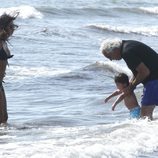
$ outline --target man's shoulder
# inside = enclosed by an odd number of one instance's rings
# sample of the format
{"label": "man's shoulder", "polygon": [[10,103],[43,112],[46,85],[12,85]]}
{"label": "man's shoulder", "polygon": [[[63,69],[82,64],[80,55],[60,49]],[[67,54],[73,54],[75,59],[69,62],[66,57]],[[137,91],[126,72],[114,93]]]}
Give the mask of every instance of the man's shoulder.
{"label": "man's shoulder", "polygon": [[128,54],[132,52],[132,54],[135,53],[139,53],[146,45],[143,43],[138,41],[132,40],[124,40],[123,43],[122,56],[124,54]]}

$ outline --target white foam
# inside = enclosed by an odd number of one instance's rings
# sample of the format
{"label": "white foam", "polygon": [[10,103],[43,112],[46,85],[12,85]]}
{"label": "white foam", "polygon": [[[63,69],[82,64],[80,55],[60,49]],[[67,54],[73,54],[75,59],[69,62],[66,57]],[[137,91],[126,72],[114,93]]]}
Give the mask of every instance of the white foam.
{"label": "white foam", "polygon": [[156,26],[152,26],[146,27],[142,26],[136,27],[138,26],[133,27],[121,26],[114,26],[102,24],[89,24],[91,25],[87,25],[88,27],[104,30],[111,31],[121,33],[129,33],[127,34],[131,33],[140,34],[150,36],[148,35],[153,36],[158,36],[158,27]]}
{"label": "white foam", "polygon": [[[35,129],[31,131],[30,130],[33,140],[27,139],[27,135],[23,133],[24,138],[23,142],[21,137],[19,142],[17,136],[17,141],[13,141],[9,143],[0,144],[0,156],[4,157],[4,158],[10,155],[10,157],[21,157],[25,158],[30,157],[35,158],[39,157],[44,157],[48,158],[52,157],[59,158],[65,158],[78,157],[82,158],[103,157],[110,157],[108,158],[116,157],[120,157],[120,158],[124,157],[133,158],[138,156],[142,154],[149,154],[154,152],[158,147],[158,120],[151,122],[144,120],[125,120],[127,121],[111,124],[101,125],[82,127],[61,127],[51,128],[51,127],[43,129],[41,128],[37,130]],[[43,135],[37,135],[42,133],[43,131]],[[20,131],[23,132],[28,132],[26,131]]]}
{"label": "white foam", "polygon": [[15,7],[5,8],[0,8],[0,15],[2,15],[4,13],[10,14],[10,15],[14,14],[18,12],[19,14],[18,18],[19,17],[23,19],[32,18],[42,18],[43,16],[43,14],[33,7],[31,6],[26,5],[22,5],[22,6]]}
{"label": "white foam", "polygon": [[139,9],[145,12],[154,14],[158,14],[158,7],[140,7]]}
{"label": "white foam", "polygon": [[54,76],[62,74],[71,72],[71,70],[67,69],[60,68],[56,68],[42,67],[27,67],[13,66],[13,65],[8,68],[10,69],[7,69],[7,75],[8,79],[12,79],[17,80],[35,77],[41,77],[39,76],[45,77],[50,76]]}
{"label": "white foam", "polygon": [[132,73],[130,69],[126,66],[119,64],[121,63],[118,64],[117,62],[113,61],[108,61],[102,62],[104,61],[99,61],[95,63],[98,65],[96,66],[102,67],[102,68],[110,71],[114,73],[126,73],[130,78],[132,75]]}

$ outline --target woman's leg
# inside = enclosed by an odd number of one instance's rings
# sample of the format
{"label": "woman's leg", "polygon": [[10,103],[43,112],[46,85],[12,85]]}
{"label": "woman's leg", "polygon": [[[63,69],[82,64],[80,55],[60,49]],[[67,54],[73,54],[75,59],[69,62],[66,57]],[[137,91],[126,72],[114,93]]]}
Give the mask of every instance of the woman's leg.
{"label": "woman's leg", "polygon": [[8,119],[7,106],[5,92],[3,88],[3,86],[1,86],[0,91],[0,123],[6,123]]}

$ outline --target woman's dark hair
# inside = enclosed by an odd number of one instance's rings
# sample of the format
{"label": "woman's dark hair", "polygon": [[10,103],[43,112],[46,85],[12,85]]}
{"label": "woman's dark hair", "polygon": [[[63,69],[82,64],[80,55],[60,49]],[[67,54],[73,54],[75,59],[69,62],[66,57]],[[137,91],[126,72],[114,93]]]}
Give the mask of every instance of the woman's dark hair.
{"label": "woman's dark hair", "polygon": [[129,83],[129,79],[127,75],[123,73],[118,74],[116,77],[115,75],[114,81],[115,79],[115,83],[120,83],[125,84],[123,83],[127,84],[128,87]]}
{"label": "woman's dark hair", "polygon": [[[5,13],[4,14],[0,16],[0,40],[4,40],[4,41],[8,40],[7,31],[8,26],[15,20],[18,15],[18,13],[14,16],[9,15]],[[14,29],[18,27],[18,26],[13,24],[12,28],[13,26],[13,30]]]}
{"label": "woman's dark hair", "polygon": [[11,16],[5,13],[5,15],[4,13],[1,17],[0,15],[0,29],[6,29],[6,28],[10,23],[16,19],[16,16]]}

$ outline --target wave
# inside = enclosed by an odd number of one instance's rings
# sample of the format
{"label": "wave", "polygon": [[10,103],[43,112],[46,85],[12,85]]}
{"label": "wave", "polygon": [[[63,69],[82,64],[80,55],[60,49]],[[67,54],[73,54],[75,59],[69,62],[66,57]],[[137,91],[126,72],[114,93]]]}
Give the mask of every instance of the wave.
{"label": "wave", "polygon": [[31,6],[26,5],[22,5],[17,7],[4,8],[0,8],[0,15],[2,15],[4,13],[12,15],[12,14],[19,13],[19,16],[17,17],[23,18],[21,19],[36,18],[42,18],[43,16],[43,14],[35,8]]}
{"label": "wave", "polygon": [[[90,126],[64,127],[42,127],[25,130],[8,129],[8,131],[1,139],[6,141],[7,143],[0,144],[1,150],[0,156],[8,155],[12,155],[12,157],[19,157],[28,158],[28,152],[30,157],[40,157],[41,155],[44,157],[52,157],[54,154],[56,158],[85,157],[119,157],[121,158],[126,157],[130,158],[139,157],[156,157],[156,153],[158,146],[158,135],[156,131],[158,130],[157,124],[158,122],[157,120],[151,122],[146,120],[124,120],[126,121],[109,124]],[[26,152],[20,152],[24,150]]]}
{"label": "wave", "polygon": [[32,68],[27,67],[15,66],[11,66],[7,71],[7,75],[8,79],[13,80],[22,80],[28,78],[33,78],[42,77],[40,76],[45,77],[56,76],[62,74],[68,73],[71,71],[68,69],[53,68],[45,67],[30,67]]}
{"label": "wave", "polygon": [[152,14],[158,14],[158,7],[142,7],[128,6],[126,5],[122,7],[118,6],[109,6],[107,5],[103,6],[99,5],[101,6],[82,6],[68,7],[66,6],[61,8],[59,7],[53,7],[49,6],[45,7],[39,7],[39,9],[41,12],[55,15],[62,16],[69,16],[67,15],[74,16],[93,16],[101,16],[110,17],[114,17],[119,14],[122,14],[122,12],[139,14],[149,13]]}
{"label": "wave", "polygon": [[108,16],[109,14],[109,17],[111,13],[108,12],[109,8],[108,7],[104,8],[88,7],[74,7],[76,8],[72,7],[71,8],[67,7],[60,8],[50,7],[40,7],[39,9],[41,12],[51,14],[60,16],[64,16],[64,17],[69,15],[70,16],[92,16],[90,15],[97,16]]}
{"label": "wave", "polygon": [[34,18],[43,18],[43,13],[46,13],[60,16],[64,17],[69,15],[72,16],[97,16],[114,17],[116,14],[116,12],[120,12],[120,15],[122,11],[129,12],[137,13],[138,14],[143,13],[158,14],[158,7],[141,7],[137,8],[127,7],[114,7],[110,6],[104,7],[97,6],[99,7],[79,7],[71,8],[67,7],[63,8],[47,7],[40,7],[36,8],[28,5],[20,5],[22,6],[14,7],[4,8],[0,8],[0,15],[4,13],[10,14],[14,14],[16,12],[20,12],[19,17],[23,19]]}
{"label": "wave", "polygon": [[126,73],[130,78],[132,75],[132,74],[128,67],[123,67],[123,66],[111,61],[107,61],[103,62],[102,61],[98,61],[96,62],[88,65],[79,69],[72,70],[71,72],[59,74],[56,78],[64,80],[75,80],[76,83],[76,80],[82,80],[86,81],[93,80],[97,78],[99,78],[99,80],[105,79],[105,76],[108,77],[112,78],[119,73]]}
{"label": "wave", "polygon": [[148,14],[158,14],[158,7],[134,7],[130,6],[130,7],[125,6],[123,7],[116,7],[110,8],[114,11],[119,11],[120,13],[123,12],[131,13],[140,15],[141,14],[145,14],[143,13]]}
{"label": "wave", "polygon": [[144,12],[147,13],[154,14],[158,14],[158,7],[140,7],[139,9]]}
{"label": "wave", "polygon": [[89,65],[83,68],[83,70],[90,71],[96,71],[94,72],[101,71],[105,71],[106,73],[108,72],[112,74],[112,76],[119,73],[125,73],[130,77],[132,74],[130,70],[128,68],[121,65],[115,62],[111,61],[107,61],[103,62],[101,61],[97,61],[96,63]]}
{"label": "wave", "polygon": [[148,36],[158,36],[158,28],[157,26],[145,27],[141,27],[141,26],[133,28],[134,27],[124,26],[114,26],[102,24],[90,24],[85,27],[88,27],[94,29],[96,29],[100,30],[113,32],[120,33],[124,33],[128,34],[132,33],[137,34]]}
{"label": "wave", "polygon": [[7,74],[6,79],[9,81],[14,82],[12,81],[16,82],[19,80],[42,78],[40,77],[45,78],[45,77],[49,78],[53,78],[59,80],[59,79],[62,80],[88,80],[96,78],[96,74],[101,77],[104,76],[112,77],[117,74],[121,72],[122,72],[126,73],[129,77],[132,75],[131,71],[126,67],[124,67],[116,63],[111,61],[107,61],[103,62],[101,61],[99,61],[81,68],[71,70],[69,69],[58,68],[40,67],[28,67],[12,66],[7,70]]}

